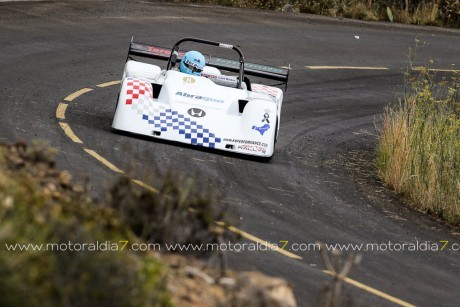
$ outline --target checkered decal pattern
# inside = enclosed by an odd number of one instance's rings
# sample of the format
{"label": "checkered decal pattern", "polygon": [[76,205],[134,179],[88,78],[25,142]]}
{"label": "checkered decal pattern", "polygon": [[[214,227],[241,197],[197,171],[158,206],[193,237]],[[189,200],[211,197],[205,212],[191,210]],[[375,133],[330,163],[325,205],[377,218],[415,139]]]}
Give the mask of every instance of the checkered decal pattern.
{"label": "checkered decal pattern", "polygon": [[252,84],[252,91],[264,94],[268,94],[274,97],[276,97],[277,96],[279,91],[281,91],[277,88],[259,84]]}
{"label": "checkered decal pattern", "polygon": [[149,99],[149,96],[153,98],[152,93],[152,87],[150,83],[150,82],[132,78],[127,78],[127,96],[126,103],[127,105],[131,105],[136,104],[137,101],[142,100]]}
{"label": "checkered decal pattern", "polygon": [[126,104],[131,106],[142,118],[159,130],[165,133],[169,129],[176,131],[193,145],[214,148],[217,143],[221,143],[222,139],[216,136],[207,129],[201,125],[187,117],[163,106],[156,106],[153,100],[151,84],[147,81],[132,78],[128,78],[127,85],[127,95]]}
{"label": "checkered decal pattern", "polygon": [[172,129],[178,131],[179,135],[183,135],[186,140],[190,140],[191,144],[194,145],[215,148],[216,143],[220,143],[222,139],[217,137],[207,129],[181,114],[176,111],[172,111],[171,109],[167,109],[152,117],[144,114],[143,119],[148,121],[149,124],[153,124],[155,128],[158,128],[162,131],[167,131],[168,129]]}
{"label": "checkered decal pattern", "polygon": [[130,76],[127,80],[127,86],[126,105],[130,105],[133,110],[135,110],[137,114],[141,115],[141,116],[145,114],[149,116],[153,116],[164,110],[166,108],[163,106],[157,106],[153,101],[152,87],[149,81],[143,81],[145,80],[130,78]]}

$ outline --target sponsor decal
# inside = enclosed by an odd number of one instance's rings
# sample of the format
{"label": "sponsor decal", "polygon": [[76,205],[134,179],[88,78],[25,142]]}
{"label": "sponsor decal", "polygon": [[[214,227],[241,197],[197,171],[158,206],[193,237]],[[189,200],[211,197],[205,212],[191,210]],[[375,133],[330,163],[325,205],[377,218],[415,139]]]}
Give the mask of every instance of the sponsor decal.
{"label": "sponsor decal", "polygon": [[255,145],[241,144],[243,145],[238,145],[237,149],[242,150],[253,152],[255,152],[265,154],[266,152],[266,148],[264,147],[259,146]]}
{"label": "sponsor decal", "polygon": [[255,145],[264,147],[268,147],[268,144],[262,142],[256,141],[244,140],[234,139],[230,139],[224,138],[223,141],[225,142],[241,144]]}
{"label": "sponsor decal", "polygon": [[268,124],[264,124],[264,125],[260,127],[254,126],[253,125],[252,129],[258,131],[262,136],[270,127],[270,125]]}
{"label": "sponsor decal", "polygon": [[269,124],[270,123],[269,118],[270,117],[268,113],[265,113],[264,116],[263,120],[262,118],[262,123],[265,122]]}
{"label": "sponsor decal", "polygon": [[[159,55],[170,56],[171,54],[171,49],[167,49],[159,47],[151,46],[136,43],[132,43],[132,48],[140,50],[146,51],[151,54],[155,55]],[[179,56],[181,56],[185,54],[185,52],[181,52],[183,51],[179,52]]]}
{"label": "sponsor decal", "polygon": [[199,118],[203,117],[207,114],[206,113],[205,111],[198,108],[192,108],[188,110],[188,114],[191,116]]}
{"label": "sponsor decal", "polygon": [[233,45],[220,43],[219,46],[219,47],[231,49],[233,48]]}
{"label": "sponsor decal", "polygon": [[193,70],[192,67],[196,69],[196,73],[197,72],[201,72],[202,71],[202,67],[197,63],[201,63],[201,60],[199,59],[194,58],[193,61],[189,60],[190,59],[185,58],[185,62],[183,58],[183,60],[189,67],[187,68],[192,69],[193,72],[195,72],[195,70]]}
{"label": "sponsor decal", "polygon": [[219,76],[212,74],[201,73],[201,76],[204,77],[208,78],[209,79],[215,79]]}
{"label": "sponsor decal", "polygon": [[189,98],[195,100],[200,100],[208,102],[224,103],[224,100],[207,97],[199,95],[192,95],[185,92],[178,91],[175,95],[178,96]]}
{"label": "sponsor decal", "polygon": [[196,80],[192,77],[184,77],[183,80],[183,82],[192,84],[196,82]]}
{"label": "sponsor decal", "polygon": [[238,80],[236,77],[230,76],[221,75],[205,74],[202,73],[201,76],[205,77],[211,80],[217,84],[232,87],[236,87]]}
{"label": "sponsor decal", "polygon": [[209,74],[202,73],[202,75],[200,75],[209,79],[218,79],[220,81],[235,82],[235,83],[237,82],[237,78],[232,76],[219,75]]}

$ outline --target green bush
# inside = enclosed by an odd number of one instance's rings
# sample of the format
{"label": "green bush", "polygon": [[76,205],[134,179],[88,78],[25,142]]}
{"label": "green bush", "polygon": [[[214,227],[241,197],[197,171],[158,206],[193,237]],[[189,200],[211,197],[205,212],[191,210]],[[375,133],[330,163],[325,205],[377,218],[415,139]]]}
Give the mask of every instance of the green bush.
{"label": "green bush", "polygon": [[[122,224],[118,213],[110,207],[102,207],[91,202],[80,187],[73,185],[66,174],[55,170],[52,154],[42,148],[28,148],[24,143],[13,146],[0,146],[0,274],[0,306],[170,306],[169,298],[164,285],[165,269],[162,263],[151,254],[131,252],[127,250],[121,251],[120,240],[138,241],[129,228]],[[38,249],[38,245],[50,243],[64,244],[70,242],[82,244],[87,243],[106,242],[119,248],[109,251],[63,251]],[[18,251],[7,250],[6,244],[37,244],[37,250]]]}
{"label": "green bush", "polygon": [[[95,204],[81,186],[72,183],[69,173],[55,169],[54,151],[48,149],[46,145],[40,144],[30,147],[23,143],[12,145],[0,145],[0,275],[0,306],[170,306],[170,301],[165,282],[167,269],[151,252],[135,252],[128,248],[134,243],[195,244],[217,243],[225,237],[232,240],[235,236],[228,233],[224,227],[216,225],[217,220],[225,223],[223,211],[215,210],[216,196],[211,189],[197,184],[193,179],[169,174],[157,184],[160,188],[158,193],[136,186],[128,177],[121,177],[111,190],[111,198],[106,205]],[[105,250],[90,250],[88,244],[106,244]],[[77,243],[80,251],[69,251],[71,242],[74,249]],[[28,246],[28,250],[19,250],[16,244]],[[122,249],[127,240],[130,244]],[[16,245],[16,252],[10,249]],[[201,255],[206,252],[195,251]],[[81,250],[84,243],[88,246]]]}

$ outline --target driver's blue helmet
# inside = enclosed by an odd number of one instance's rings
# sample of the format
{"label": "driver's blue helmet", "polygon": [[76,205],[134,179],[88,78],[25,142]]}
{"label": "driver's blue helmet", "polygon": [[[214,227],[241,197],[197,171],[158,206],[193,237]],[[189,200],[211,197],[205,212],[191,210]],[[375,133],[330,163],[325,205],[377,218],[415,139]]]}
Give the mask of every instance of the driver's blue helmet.
{"label": "driver's blue helmet", "polygon": [[187,51],[182,58],[180,65],[180,71],[187,74],[195,75],[200,76],[203,69],[205,65],[205,59],[203,55],[199,52],[197,51]]}

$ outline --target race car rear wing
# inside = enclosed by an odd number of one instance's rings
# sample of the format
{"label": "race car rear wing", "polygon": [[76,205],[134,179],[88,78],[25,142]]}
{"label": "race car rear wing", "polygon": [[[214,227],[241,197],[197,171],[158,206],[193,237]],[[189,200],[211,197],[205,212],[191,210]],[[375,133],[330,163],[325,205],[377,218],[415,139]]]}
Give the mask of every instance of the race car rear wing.
{"label": "race car rear wing", "polygon": [[[245,62],[244,63],[244,74],[278,81],[287,87],[289,75],[289,69]],[[171,56],[171,49],[134,42],[131,42],[128,53],[128,59],[130,59],[131,55],[161,60],[169,61]],[[216,57],[209,55],[204,55],[206,60],[206,65],[233,72],[238,73],[240,69],[240,63],[239,61]],[[183,55],[187,51],[178,51],[177,60],[180,60]]]}

